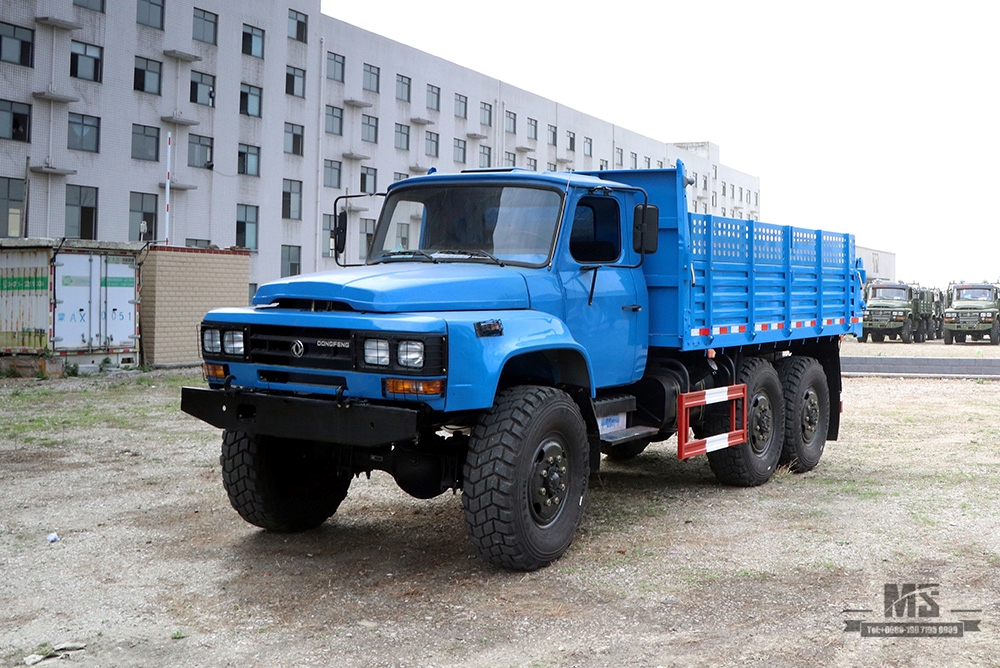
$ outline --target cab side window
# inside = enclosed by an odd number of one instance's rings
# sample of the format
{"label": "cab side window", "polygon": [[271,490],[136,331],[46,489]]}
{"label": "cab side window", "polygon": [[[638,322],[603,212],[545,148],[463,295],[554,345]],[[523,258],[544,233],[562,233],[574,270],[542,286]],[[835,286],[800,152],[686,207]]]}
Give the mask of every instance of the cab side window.
{"label": "cab side window", "polygon": [[616,200],[610,198],[584,197],[576,206],[570,240],[570,252],[573,258],[581,263],[604,263],[615,262],[621,255],[621,237],[619,207]]}

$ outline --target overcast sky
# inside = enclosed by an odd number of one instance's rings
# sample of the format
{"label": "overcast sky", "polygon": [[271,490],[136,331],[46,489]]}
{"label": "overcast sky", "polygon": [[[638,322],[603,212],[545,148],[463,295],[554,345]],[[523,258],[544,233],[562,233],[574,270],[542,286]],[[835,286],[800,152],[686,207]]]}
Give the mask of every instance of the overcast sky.
{"label": "overcast sky", "polygon": [[465,0],[380,0],[376,4],[323,0],[324,13],[663,142],[709,141],[719,145],[723,164],[760,177],[762,221],[854,233],[858,245],[896,253],[897,278],[942,287],[952,280],[1000,280],[1000,227],[997,223],[1000,146],[998,87],[1000,4],[986,0],[941,2],[872,0],[823,3],[798,1],[670,0],[601,2],[551,0],[484,2]]}

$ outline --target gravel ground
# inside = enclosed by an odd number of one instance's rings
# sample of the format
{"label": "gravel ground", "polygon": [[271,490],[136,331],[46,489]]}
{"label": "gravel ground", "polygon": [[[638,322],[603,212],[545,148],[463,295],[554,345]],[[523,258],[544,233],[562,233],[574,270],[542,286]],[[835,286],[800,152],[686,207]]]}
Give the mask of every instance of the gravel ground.
{"label": "gravel ground", "polygon": [[[383,473],[355,481],[339,512],[320,529],[297,535],[271,535],[244,523],[229,506],[220,482],[219,432],[179,412],[179,386],[201,383],[191,372],[157,372],[48,381],[3,379],[0,383],[0,628],[0,666],[22,665],[27,655],[63,654],[71,665],[110,666],[566,667],[571,666],[1000,666],[1000,534],[999,382],[846,377],[841,440],[829,444],[818,469],[803,475],[780,471],[769,484],[748,490],[718,486],[703,457],[680,463],[672,438],[627,463],[608,463],[592,480],[585,519],[568,554],[551,566],[531,574],[500,572],[478,559],[465,537],[460,498],[447,494],[426,502],[408,498]],[[978,629],[950,638],[865,637],[849,623],[903,621],[965,629],[960,620],[981,620]],[[883,614],[885,584],[935,584],[914,614],[938,604],[938,616],[886,620]],[[990,355],[1000,352],[989,344],[861,344],[847,340],[844,355],[910,353]],[[64,641],[85,644],[83,649],[52,651]]]}

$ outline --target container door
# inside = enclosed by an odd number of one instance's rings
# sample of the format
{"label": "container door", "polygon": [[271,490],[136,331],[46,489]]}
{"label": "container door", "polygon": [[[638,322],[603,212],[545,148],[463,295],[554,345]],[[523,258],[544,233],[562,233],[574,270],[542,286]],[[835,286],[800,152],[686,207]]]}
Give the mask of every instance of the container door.
{"label": "container door", "polygon": [[101,256],[72,253],[62,253],[56,256],[54,296],[55,301],[54,326],[54,346],[56,350],[87,350],[100,346],[100,326],[93,316],[96,310],[99,319]]}
{"label": "container door", "polygon": [[103,274],[101,282],[101,308],[100,319],[102,346],[112,350],[129,351],[136,347],[136,269],[134,256],[103,256]]}

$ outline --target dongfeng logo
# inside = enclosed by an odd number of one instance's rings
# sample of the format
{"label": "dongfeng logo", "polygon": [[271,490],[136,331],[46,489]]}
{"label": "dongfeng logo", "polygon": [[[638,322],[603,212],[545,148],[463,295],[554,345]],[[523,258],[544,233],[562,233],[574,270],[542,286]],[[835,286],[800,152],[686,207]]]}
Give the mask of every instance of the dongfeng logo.
{"label": "dongfeng logo", "polygon": [[292,342],[290,349],[293,356],[297,358],[301,358],[305,351],[305,346],[301,340],[296,340]]}
{"label": "dongfeng logo", "polygon": [[315,344],[319,347],[342,348],[346,349],[350,347],[350,341],[335,340],[317,339]]}

